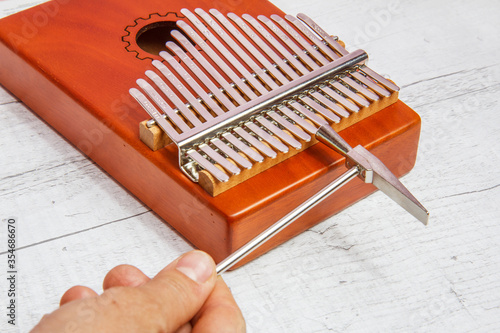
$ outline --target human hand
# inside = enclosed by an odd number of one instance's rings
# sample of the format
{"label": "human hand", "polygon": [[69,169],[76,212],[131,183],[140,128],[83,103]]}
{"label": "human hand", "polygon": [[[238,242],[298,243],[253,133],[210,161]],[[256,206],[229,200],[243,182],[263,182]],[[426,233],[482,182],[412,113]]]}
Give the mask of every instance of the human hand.
{"label": "human hand", "polygon": [[31,333],[84,332],[134,332],[149,333],[170,332],[174,333],[201,332],[206,333],[245,332],[245,321],[229,289],[221,278],[216,276],[214,262],[210,256],[200,251],[192,251],[175,260],[151,279],[135,267],[127,265],[117,266],[106,275],[103,284],[104,293],[100,295],[87,287],[77,286],[71,288],[62,296],[59,309],[43,317],[39,324],[33,329]]}

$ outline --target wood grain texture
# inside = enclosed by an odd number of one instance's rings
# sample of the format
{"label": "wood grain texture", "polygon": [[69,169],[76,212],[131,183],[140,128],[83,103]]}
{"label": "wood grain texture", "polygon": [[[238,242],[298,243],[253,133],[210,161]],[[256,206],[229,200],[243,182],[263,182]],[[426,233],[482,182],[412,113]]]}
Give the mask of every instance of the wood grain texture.
{"label": "wood grain texture", "polygon": [[[377,193],[237,270],[224,275],[245,315],[250,332],[476,331],[496,331],[500,329],[500,248],[499,203],[500,179],[499,107],[500,68],[497,57],[500,43],[499,6],[489,1],[466,2],[406,1],[314,1],[304,2],[279,0],[273,2],[287,13],[305,12],[344,40],[350,49],[364,48],[371,57],[370,66],[379,72],[387,74],[402,87],[401,98],[422,116],[421,145],[415,169],[402,179],[431,212],[431,224],[424,229],[382,194]],[[20,222],[19,240],[20,248],[19,316],[21,332],[27,332],[45,313],[54,309],[62,292],[74,284],[85,284],[100,291],[102,278],[111,267],[124,262],[136,264],[151,276],[179,254],[190,249],[190,245],[120,186],[7,92],[0,90],[0,211],[3,217],[17,215]],[[31,1],[9,0],[0,2],[0,16],[25,8]],[[5,281],[5,268],[0,268],[0,281]],[[6,262],[5,251],[0,250],[0,262]],[[7,331],[6,323],[1,320],[0,331]],[[3,230],[0,241],[5,244]]]}

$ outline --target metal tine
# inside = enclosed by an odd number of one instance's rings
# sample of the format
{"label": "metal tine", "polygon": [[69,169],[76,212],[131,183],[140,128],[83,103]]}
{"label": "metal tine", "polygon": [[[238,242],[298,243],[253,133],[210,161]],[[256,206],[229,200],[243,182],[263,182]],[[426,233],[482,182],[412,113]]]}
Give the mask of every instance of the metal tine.
{"label": "metal tine", "polygon": [[262,162],[264,159],[264,157],[240,140],[235,136],[231,133],[227,132],[223,134],[222,133],[222,137],[235,147],[239,149],[241,151],[248,157],[256,162]]}
{"label": "metal tine", "polygon": [[190,128],[184,121],[181,117],[179,117],[176,113],[160,95],[149,83],[142,79],[137,79],[137,83],[156,104],[172,121],[182,132],[190,130]]}
{"label": "metal tine", "polygon": [[210,173],[221,182],[226,182],[229,180],[229,176],[222,171],[204,157],[194,149],[189,149],[186,154],[190,157],[202,167]]}
{"label": "metal tine", "polygon": [[[200,97],[210,109],[218,115],[224,114],[224,111],[220,107],[207,93],[176,60],[168,52],[162,51],[159,55],[166,60],[170,65],[182,78],[198,95],[199,99]],[[205,107],[198,100],[198,99],[189,92],[189,95],[186,88],[184,86],[182,93],[188,100],[195,109],[198,110],[198,108],[202,109]],[[176,88],[180,91],[179,86],[175,85]],[[193,101],[196,99],[197,103]],[[173,84],[175,82],[171,81]]]}
{"label": "metal tine", "polygon": [[236,127],[234,130],[235,134],[236,133],[245,140],[253,146],[258,150],[264,154],[269,157],[274,158],[277,156],[277,153],[252,135],[240,127]]}
{"label": "metal tine", "polygon": [[241,96],[239,92],[235,90],[231,84],[210,64],[206,58],[199,53],[199,52],[183,34],[176,30],[171,32],[172,37],[174,37],[198,62],[215,80],[226,92],[232,99],[236,101],[238,105],[246,104],[246,100]]}
{"label": "metal tine", "polygon": [[347,109],[352,112],[358,112],[360,109],[357,105],[353,103],[348,100],[343,96],[336,91],[327,86],[323,86],[319,88],[323,93],[324,93],[342,105]]}
{"label": "metal tine", "polygon": [[318,61],[323,65],[327,64],[332,61],[325,58],[326,57],[313,47],[310,43],[306,41],[298,31],[287,23],[285,19],[278,15],[275,14],[271,15],[271,19],[278,23],[289,35],[307,51],[310,57],[314,58]]}
{"label": "metal tine", "polygon": [[347,76],[343,76],[339,79],[349,86],[364,96],[369,100],[371,101],[375,101],[379,100],[379,96],[376,94],[372,92],[357,82],[352,79],[351,77]]}
{"label": "metal tine", "polygon": [[391,93],[382,87],[359,72],[353,72],[350,74],[354,77],[359,81],[370,88],[370,89],[374,91],[378,94],[385,97],[390,97]]}
{"label": "metal tine", "polygon": [[210,31],[196,16],[187,9],[182,9],[181,13],[186,16],[188,20],[195,25],[198,29],[223,55],[246,80],[249,84],[261,94],[265,94],[269,91],[250,73],[248,71],[233,55]]}
{"label": "metal tine", "polygon": [[302,102],[306,104],[314,110],[322,115],[331,121],[337,123],[339,122],[341,118],[329,110],[325,108],[315,101],[309,97],[307,96],[301,96],[303,97],[299,97],[299,98]]}
{"label": "metal tine", "polygon": [[[320,126],[327,124],[328,124],[328,122],[311,111],[306,108],[306,107],[297,102],[290,102],[289,105],[296,110],[304,115],[304,116]],[[316,128],[316,130],[314,133],[318,130]]]}
{"label": "metal tine", "polygon": [[272,59],[279,68],[283,71],[293,80],[299,78],[299,75],[294,71],[292,67],[285,63],[282,58],[278,55],[268,46],[266,42],[261,39],[240,17],[233,13],[230,13],[226,15],[238,25],[253,42],[258,45],[261,50]]}
{"label": "metal tine", "polygon": [[348,112],[334,101],[326,97],[326,96],[319,92],[314,92],[309,94],[316,99],[321,103],[325,105],[325,106],[333,111],[340,116],[346,118],[350,116],[349,112]]}
{"label": "metal tine", "polygon": [[200,47],[203,49],[203,50],[214,62],[233,82],[249,99],[254,99],[258,97],[243,81],[225,62],[204,40],[201,36],[196,33],[193,28],[186,23],[180,20],[175,24],[182,30]]}
{"label": "metal tine", "polygon": [[295,52],[295,54],[298,58],[304,62],[313,70],[317,69],[320,67],[313,59],[308,56],[304,50],[303,50],[293,41],[277,26],[268,18],[260,14],[257,18],[262,22],[276,35],[291,49]]}
{"label": "metal tine", "polygon": [[[203,105],[199,102],[197,98],[192,95],[191,93],[177,77],[161,62],[157,60],[153,60],[153,65],[166,77],[182,96],[184,96],[193,109],[201,116],[206,120],[214,119],[213,117]],[[181,102],[185,109],[189,112],[189,109]],[[182,108],[182,106],[176,104],[177,108]]]}
{"label": "metal tine", "polygon": [[149,70],[145,73],[156,85],[166,96],[169,100],[173,102],[176,107],[185,118],[194,126],[201,125],[201,122],[194,114],[174,92],[170,88],[155,72]]}
{"label": "metal tine", "polygon": [[337,81],[330,81],[329,83],[332,87],[336,89],[359,105],[363,107],[367,107],[371,105],[370,104],[367,100],[356,93],[341,83]]}
{"label": "metal tine", "polygon": [[254,27],[273,47],[286,58],[287,61],[299,72],[304,75],[310,71],[287,50],[279,41],[275,39],[273,35],[259,23],[256,19],[251,16],[247,14],[243,14],[242,17]]}
{"label": "metal tine", "polygon": [[283,153],[287,153],[290,149],[280,141],[274,137],[258,125],[254,123],[249,121],[249,122],[244,123],[244,126],[251,130],[253,132],[269,144],[277,149]]}
{"label": "metal tine", "polygon": [[235,175],[239,174],[241,170],[238,167],[221,155],[207,144],[203,144],[199,146],[199,149],[203,151],[208,156],[218,164],[228,171]]}
{"label": "metal tine", "polygon": [[209,11],[230,33],[247,49],[250,54],[254,55],[257,59],[271,75],[276,78],[282,85],[290,81],[276,68],[269,62],[265,56],[261,55],[264,52],[261,50],[257,50],[249,40],[237,29],[235,27],[222,13],[215,9],[210,9]]}
{"label": "metal tine", "polygon": [[387,89],[393,92],[399,91],[400,89],[398,86],[374,71],[366,66],[362,66],[361,65],[360,70],[373,79],[378,82],[382,85]]}
{"label": "metal tine", "polygon": [[250,67],[257,76],[263,81],[273,90],[279,87],[272,77],[261,68],[229,35],[210,15],[203,10],[198,8],[194,11],[222,38],[231,50],[235,51],[239,58]]}
{"label": "metal tine", "polygon": [[[274,111],[271,111],[266,114],[279,124],[298,138],[304,141],[309,142],[311,138],[311,136],[309,135],[298,126],[297,126],[286,119]],[[297,115],[297,117],[303,120],[302,118]]]}
{"label": "metal tine", "polygon": [[[328,44],[334,49],[342,55],[345,55],[349,53],[346,49],[331,36],[326,32],[317,24],[310,18],[306,15],[301,13],[296,16],[305,23],[321,37]],[[388,89],[392,91],[399,91],[399,87],[393,83],[372,70],[368,67],[364,66],[361,69],[363,72],[373,78],[381,84]]]}
{"label": "metal tine", "polygon": [[293,16],[287,14],[284,18],[293,24],[315,45],[329,57],[333,60],[339,59],[341,57],[336,53],[326,44],[324,40],[320,39],[308,28],[302,24],[300,20]]}
{"label": "metal tine", "polygon": [[[152,118],[156,120],[157,124],[170,136],[176,136],[177,132],[165,119],[163,116],[146,97],[142,92],[135,88],[128,90],[132,96],[136,99],[143,108]],[[174,117],[178,117],[169,106],[170,112],[169,110],[170,115],[174,115]],[[188,129],[190,128],[182,121],[181,121],[182,126]],[[169,115],[169,118],[173,120]]]}
{"label": "metal tine", "polygon": [[258,116],[255,120],[265,127],[278,137],[289,145],[295,148],[295,149],[299,149],[302,147],[301,143],[294,138],[264,117],[262,116]]}
{"label": "metal tine", "polygon": [[309,17],[302,13],[297,14],[297,18],[301,20],[320,36],[328,45],[336,51],[343,56],[349,53],[335,38],[331,36],[326,32],[316,23]]}
{"label": "metal tine", "polygon": [[221,103],[229,110],[235,107],[235,106],[220,90],[191,59],[182,49],[177,43],[173,42],[169,42],[165,45],[178,56],[186,65],[197,78],[201,80],[203,84],[207,87],[219,102]]}
{"label": "metal tine", "polygon": [[239,165],[244,168],[249,169],[253,168],[252,167],[252,163],[242,156],[236,151],[230,147],[221,140],[217,138],[215,138],[210,141],[213,144],[220,150]]}
{"label": "metal tine", "polygon": [[308,132],[312,134],[314,134],[317,132],[317,128],[312,124],[305,119],[301,117],[296,113],[288,108],[287,106],[282,105],[278,107],[278,110],[297,124],[302,128]]}

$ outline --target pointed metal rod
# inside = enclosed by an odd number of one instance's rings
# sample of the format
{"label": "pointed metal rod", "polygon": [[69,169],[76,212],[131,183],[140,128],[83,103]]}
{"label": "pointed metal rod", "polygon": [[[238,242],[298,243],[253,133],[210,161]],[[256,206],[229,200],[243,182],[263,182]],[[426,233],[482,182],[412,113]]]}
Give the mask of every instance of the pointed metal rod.
{"label": "pointed metal rod", "polygon": [[344,185],[360,174],[360,170],[356,165],[342,175],[304,202],[252,240],[240,248],[217,265],[216,270],[217,274],[221,274],[231,268],[254,250],[266,242],[271,238],[308,211],[314,207]]}

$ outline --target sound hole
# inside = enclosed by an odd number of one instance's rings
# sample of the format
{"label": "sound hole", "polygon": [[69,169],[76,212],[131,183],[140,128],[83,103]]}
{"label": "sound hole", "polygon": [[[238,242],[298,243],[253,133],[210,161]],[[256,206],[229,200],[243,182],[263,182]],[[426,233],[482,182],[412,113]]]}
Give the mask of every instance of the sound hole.
{"label": "sound hole", "polygon": [[180,32],[194,45],[190,38],[183,33],[182,30],[178,29],[175,21],[163,21],[161,22],[156,22],[145,26],[137,32],[136,40],[137,44],[141,49],[150,54],[154,55],[158,55],[162,51],[168,51],[165,45],[168,41],[176,41],[171,35],[171,31],[176,30]]}

